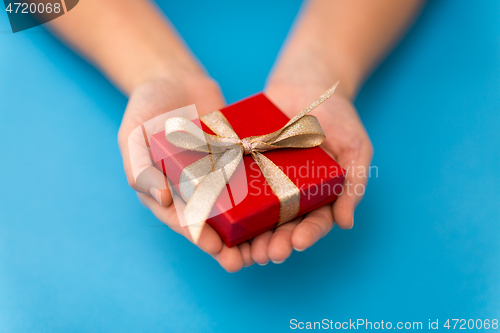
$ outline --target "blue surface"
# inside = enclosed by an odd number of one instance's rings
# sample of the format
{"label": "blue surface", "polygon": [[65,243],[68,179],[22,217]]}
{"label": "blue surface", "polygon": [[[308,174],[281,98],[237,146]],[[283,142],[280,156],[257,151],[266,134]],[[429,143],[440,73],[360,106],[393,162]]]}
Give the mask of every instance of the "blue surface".
{"label": "blue surface", "polygon": [[[429,320],[453,318],[491,319],[500,317],[500,156],[500,2],[495,0],[474,2],[445,0],[430,3],[409,35],[368,82],[355,102],[376,149],[373,164],[379,168],[379,178],[371,179],[365,199],[356,212],[354,230],[335,230],[308,251],[296,253],[283,265],[254,266],[235,274],[226,274],[215,261],[156,220],[139,202],[126,182],[115,137],[127,101],[101,75],[39,27],[23,33],[11,34],[6,14],[0,14],[0,249],[0,332],[138,332],[225,332],[288,331],[290,318],[302,321],[365,319],[373,321],[422,321],[425,329]],[[211,74],[219,81],[229,103],[261,90],[267,74],[299,6],[299,1],[250,1],[232,5],[205,1],[160,3]]]}

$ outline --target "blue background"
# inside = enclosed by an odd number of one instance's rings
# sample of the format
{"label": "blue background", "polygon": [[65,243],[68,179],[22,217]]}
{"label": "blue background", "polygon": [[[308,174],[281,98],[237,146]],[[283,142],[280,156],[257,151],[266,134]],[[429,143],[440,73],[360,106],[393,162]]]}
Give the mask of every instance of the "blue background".
{"label": "blue background", "polygon": [[[160,223],[138,201],[126,181],[115,137],[127,100],[104,77],[39,27],[12,35],[5,13],[0,17],[0,332],[75,331],[135,332],[139,331],[198,332],[288,331],[290,318],[302,321],[365,319],[373,321],[420,321],[427,327],[428,319],[440,319],[440,327],[447,318],[500,319],[500,157],[500,3],[496,0],[471,2],[446,0],[431,2],[407,37],[367,82],[355,103],[373,141],[379,177],[371,180],[364,200],[356,212],[354,229],[345,232],[337,228],[307,252],[293,254],[283,265],[252,266],[235,274],[228,274],[211,258]],[[217,2],[199,1],[162,1],[160,5],[222,88],[228,103],[262,90],[266,77],[300,5],[300,1],[274,1]]]}

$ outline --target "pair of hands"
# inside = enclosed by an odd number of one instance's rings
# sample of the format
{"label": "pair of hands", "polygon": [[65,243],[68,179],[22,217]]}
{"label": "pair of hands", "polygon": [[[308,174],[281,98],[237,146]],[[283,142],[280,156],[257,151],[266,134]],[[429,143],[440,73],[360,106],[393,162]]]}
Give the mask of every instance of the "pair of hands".
{"label": "pair of hands", "polygon": [[[272,231],[268,231],[232,248],[227,247],[212,227],[206,223],[197,244],[200,249],[209,254],[228,272],[235,272],[256,263],[264,265],[271,261],[275,263],[282,263],[290,256],[293,250],[302,251],[310,247],[330,231],[335,223],[342,229],[352,229],[354,211],[363,196],[367,178],[358,176],[358,168],[368,169],[373,153],[372,145],[354,107],[348,99],[337,93],[311,113],[317,117],[326,135],[322,148],[345,168],[349,167],[343,192],[335,202],[320,208],[281,226]],[[130,186],[137,191],[140,201],[160,220],[176,232],[191,240],[187,227],[181,227],[175,210],[172,197],[165,178],[162,173],[152,166],[135,178],[131,162],[129,143],[129,137],[132,132],[146,122],[169,111],[194,103],[201,115],[224,107],[225,103],[217,84],[203,75],[183,75],[181,79],[166,78],[151,80],[141,84],[132,92],[119,132],[118,139],[123,158],[125,171]],[[264,93],[290,118],[319,97],[330,86],[317,83],[298,85],[271,81]],[[142,153],[147,156],[147,148],[144,144]]]}

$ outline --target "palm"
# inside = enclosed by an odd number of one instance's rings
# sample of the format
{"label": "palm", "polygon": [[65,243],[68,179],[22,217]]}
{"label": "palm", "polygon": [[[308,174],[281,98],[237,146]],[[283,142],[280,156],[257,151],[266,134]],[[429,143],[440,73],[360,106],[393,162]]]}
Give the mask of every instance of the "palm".
{"label": "palm", "polygon": [[[184,89],[183,86],[164,81],[149,82],[140,86],[132,94],[123,119],[119,134],[119,142],[123,157],[125,170],[129,183],[138,193],[139,198],[144,205],[151,210],[158,219],[169,226],[173,230],[191,240],[187,227],[181,227],[166,180],[163,174],[152,166],[140,166],[141,171],[138,176],[134,176],[134,164],[149,158],[148,148],[145,140],[141,137],[131,149],[129,145],[131,134],[147,122],[151,125],[155,118],[175,109],[192,104],[196,105],[198,112],[202,114],[221,108],[224,104],[223,99],[214,83],[210,81],[196,81],[192,80],[188,88]],[[223,244],[221,238],[210,226],[206,224],[197,244],[201,249],[214,257],[222,267],[229,271],[236,271],[253,263],[250,256],[250,244],[247,242],[237,247],[229,248]],[[145,126],[148,137],[156,131],[161,124],[157,124],[156,130],[152,130],[150,126]],[[150,159],[146,162],[151,164]]]}
{"label": "palm", "polygon": [[[344,229],[352,227],[354,209],[361,199],[362,195],[356,195],[350,191],[345,191],[334,204],[324,206],[312,212],[289,223],[282,225],[273,232],[269,231],[254,238],[252,245],[252,257],[258,264],[264,264],[271,260],[275,262],[283,262],[291,253],[293,248],[301,251],[311,246],[330,231],[334,222]],[[342,166],[363,167],[367,168],[371,160],[372,154],[372,145],[356,112],[350,101],[335,95],[312,112],[319,120],[327,138],[322,145],[323,149],[339,162]],[[272,85],[267,88],[267,96],[291,118],[303,108],[318,97],[328,87]],[[351,173],[346,178],[346,185],[353,187],[359,184],[366,186],[366,178],[359,178]]]}

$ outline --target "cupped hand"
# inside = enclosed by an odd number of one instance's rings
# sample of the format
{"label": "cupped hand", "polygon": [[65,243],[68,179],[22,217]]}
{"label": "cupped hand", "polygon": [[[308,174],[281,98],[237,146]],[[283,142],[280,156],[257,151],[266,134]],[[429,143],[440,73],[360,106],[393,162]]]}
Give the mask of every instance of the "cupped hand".
{"label": "cupped hand", "polygon": [[[163,122],[161,116],[168,112],[194,103],[200,115],[222,108],[225,103],[217,85],[210,79],[204,77],[184,75],[181,79],[157,79],[146,82],[138,86],[131,94],[118,135],[118,140],[123,159],[125,172],[130,186],[136,191],[141,202],[152,211],[155,216],[173,230],[192,241],[187,227],[181,227],[166,179],[162,172],[155,168],[149,156],[149,137],[153,134],[162,130]],[[230,248],[224,245],[220,237],[212,227],[206,224],[203,229],[197,244],[199,248],[212,256],[227,272],[234,272],[239,270],[244,266],[249,266],[254,263],[251,257],[250,243],[246,242],[237,246]]]}
{"label": "cupped hand", "polygon": [[[252,242],[251,252],[252,258],[255,262],[262,265],[269,262],[280,263],[287,259],[291,254],[293,249],[302,251],[310,247],[327,234],[333,227],[334,223],[343,229],[349,229],[353,227],[354,219],[354,210],[363,197],[370,165],[373,153],[373,149],[369,138],[352,103],[340,94],[335,93],[332,97],[310,113],[317,117],[326,136],[325,142],[320,146],[348,171],[342,193],[333,204],[326,205],[279,227],[275,230],[266,232],[254,238]],[[316,99],[330,87],[319,84],[296,85],[279,83],[271,83],[266,90],[267,96],[285,113],[291,118]],[[365,173],[361,172],[364,168]]]}

